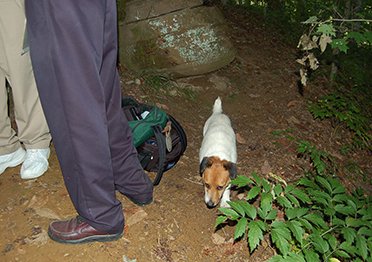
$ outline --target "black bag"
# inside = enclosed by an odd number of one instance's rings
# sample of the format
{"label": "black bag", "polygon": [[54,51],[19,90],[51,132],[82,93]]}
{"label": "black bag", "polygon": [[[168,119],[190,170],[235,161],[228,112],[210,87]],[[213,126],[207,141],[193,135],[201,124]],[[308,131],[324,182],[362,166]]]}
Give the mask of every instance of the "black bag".
{"label": "black bag", "polygon": [[[154,185],[158,185],[162,177],[163,173],[172,168],[178,161],[186,149],[187,145],[187,138],[185,132],[182,127],[176,119],[158,107],[140,103],[131,97],[123,97],[122,102],[122,108],[132,130],[134,143],[140,140],[142,141],[135,144],[140,162],[144,170],[157,173],[153,182]],[[148,137],[143,137],[144,132]],[[137,136],[142,138],[136,139]]]}

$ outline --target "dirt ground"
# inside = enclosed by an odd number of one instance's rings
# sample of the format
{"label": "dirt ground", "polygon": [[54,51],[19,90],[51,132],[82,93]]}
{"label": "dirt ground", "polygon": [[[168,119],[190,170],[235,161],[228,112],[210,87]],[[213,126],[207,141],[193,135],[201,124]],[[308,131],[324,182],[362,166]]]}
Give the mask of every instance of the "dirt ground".
{"label": "dirt ground", "polygon": [[273,135],[273,131],[284,130],[297,138],[306,139],[332,154],[342,163],[350,162],[357,163],[363,171],[351,177],[342,171],[339,176],[349,189],[362,185],[369,191],[371,183],[371,154],[361,152],[346,156],[339,154],[340,144],[350,139],[350,135],[342,127],[335,129],[329,121],[315,121],[306,109],[306,101],[327,91],[321,80],[311,85],[303,97],[298,92],[295,60],[296,54],[295,46],[283,44],[277,34],[264,27],[259,18],[242,16],[236,13],[227,13],[231,30],[230,34],[238,52],[236,60],[228,66],[210,74],[177,80],[179,86],[187,86],[187,93],[178,89],[159,92],[147,88],[125,69],[122,74],[123,93],[134,95],[141,101],[158,103],[179,120],[188,135],[188,147],[185,154],[174,168],[164,174],[162,181],[155,189],[153,204],[140,209],[119,193],[118,198],[123,204],[123,209],[126,219],[125,236],[118,241],[107,243],[92,243],[80,245],[65,245],[56,243],[49,239],[46,233],[49,222],[55,219],[71,217],[76,215],[64,185],[57,158],[53,147],[48,171],[40,178],[29,181],[20,180],[19,167],[7,169],[0,177],[0,249],[0,261],[160,261],[264,261],[275,253],[267,241],[250,256],[245,240],[233,243],[233,228],[227,227],[215,232],[214,225],[218,209],[208,209],[203,202],[203,191],[198,170],[198,152],[202,137],[202,126],[211,112],[214,99],[218,96],[222,97],[224,111],[229,115],[238,136],[238,174],[249,176],[254,170],[265,177],[271,171],[288,182],[295,181],[309,165],[308,161],[298,157],[295,143],[283,137]]}

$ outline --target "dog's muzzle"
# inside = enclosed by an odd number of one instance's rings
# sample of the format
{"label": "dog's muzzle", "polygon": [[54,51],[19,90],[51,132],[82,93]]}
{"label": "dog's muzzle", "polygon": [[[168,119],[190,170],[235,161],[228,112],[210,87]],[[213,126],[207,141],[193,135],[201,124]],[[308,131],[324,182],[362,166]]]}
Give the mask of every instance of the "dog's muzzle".
{"label": "dog's muzzle", "polygon": [[216,207],[217,204],[213,203],[210,199],[210,201],[206,202],[206,204],[208,208],[212,208]]}

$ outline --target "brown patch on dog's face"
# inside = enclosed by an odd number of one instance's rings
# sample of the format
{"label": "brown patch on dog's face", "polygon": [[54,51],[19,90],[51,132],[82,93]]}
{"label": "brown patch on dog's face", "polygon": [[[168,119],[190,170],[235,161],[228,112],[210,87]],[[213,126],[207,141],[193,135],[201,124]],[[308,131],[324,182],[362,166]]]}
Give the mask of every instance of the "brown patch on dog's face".
{"label": "brown patch on dog's face", "polygon": [[217,205],[220,201],[223,194],[230,181],[230,171],[225,167],[229,166],[229,162],[225,160],[221,160],[217,157],[210,157],[206,159],[207,163],[205,163],[205,169],[203,169],[202,176],[205,192],[205,202],[208,207],[213,207]]}

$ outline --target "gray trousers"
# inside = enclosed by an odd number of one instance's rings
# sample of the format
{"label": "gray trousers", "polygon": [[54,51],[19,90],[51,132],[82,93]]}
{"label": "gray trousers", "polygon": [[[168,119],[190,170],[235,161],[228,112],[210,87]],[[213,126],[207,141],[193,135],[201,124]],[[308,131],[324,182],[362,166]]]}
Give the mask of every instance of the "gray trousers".
{"label": "gray trousers", "polygon": [[137,159],[137,154],[132,142],[131,131],[121,109],[121,89],[116,65],[117,55],[117,33],[116,0],[26,0],[26,14],[28,21],[28,31],[32,62],[41,100],[51,132],[67,189],[77,212],[90,224],[97,229],[109,232],[117,232],[123,229],[124,219],[121,204],[114,195],[116,190],[137,201],[148,201],[152,196],[153,186]]}

